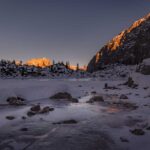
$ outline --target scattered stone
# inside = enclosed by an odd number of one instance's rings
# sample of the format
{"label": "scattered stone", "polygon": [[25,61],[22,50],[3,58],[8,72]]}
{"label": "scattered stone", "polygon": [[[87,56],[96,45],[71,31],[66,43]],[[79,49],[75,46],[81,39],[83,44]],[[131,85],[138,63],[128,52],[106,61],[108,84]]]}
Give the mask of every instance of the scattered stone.
{"label": "scattered stone", "polygon": [[32,107],[31,108],[30,110],[35,112],[39,112],[41,109],[40,105],[38,105],[40,104],[36,105]]}
{"label": "scattered stone", "polygon": [[150,130],[150,126],[145,129]]}
{"label": "scattered stone", "polygon": [[126,82],[122,85],[127,85],[128,87],[135,88],[139,85],[137,84],[135,84],[132,78],[133,77],[129,77],[127,82]]}
{"label": "scattered stone", "polygon": [[22,118],[23,120],[28,119],[24,116],[22,116]]}
{"label": "scattered stone", "polygon": [[51,111],[54,111],[54,108],[51,108],[48,106],[44,107],[40,112],[41,113],[47,113]]}
{"label": "scattered stone", "polygon": [[150,58],[148,58],[144,60],[143,61],[138,67],[136,71],[141,73],[145,75],[150,75]]}
{"label": "scattered stone", "polygon": [[108,84],[106,83],[105,82],[104,89],[107,89],[108,88]]}
{"label": "scattered stone", "polygon": [[120,97],[120,99],[127,99],[129,98],[125,95],[123,93]]}
{"label": "scattered stone", "polygon": [[104,100],[102,96],[96,96],[92,97],[89,101],[86,102],[89,103],[100,102],[104,102]]}
{"label": "scattered stone", "polygon": [[131,133],[139,136],[142,135],[146,134],[145,133],[142,129],[133,129],[135,130],[130,130]]}
{"label": "scattered stone", "polygon": [[71,99],[72,98],[71,94],[70,94],[66,92],[60,92],[50,97],[50,99]]}
{"label": "scattered stone", "polygon": [[107,89],[113,90],[118,89],[120,89],[114,86],[108,86],[107,82],[106,84],[105,82],[104,89],[108,90]]}
{"label": "scattered stone", "polygon": [[8,101],[9,105],[13,105],[17,106],[21,105],[25,105],[24,101],[25,101],[23,98],[19,97],[10,97],[8,98],[7,99],[7,103]]}
{"label": "scattered stone", "polygon": [[6,119],[10,120],[14,120],[16,118],[13,116],[6,116]]}
{"label": "scattered stone", "polygon": [[49,98],[52,99],[59,99],[57,100],[62,99],[67,100],[71,102],[78,103],[78,99],[72,97],[71,94],[70,94],[66,92],[62,93],[64,92],[59,92],[61,93],[58,93],[54,95],[51,97]]}
{"label": "scattered stone", "polygon": [[142,89],[146,90],[150,87],[145,87]]}
{"label": "scattered stone", "polygon": [[36,112],[30,111],[28,111],[27,114],[29,117],[36,115]]}
{"label": "scattered stone", "polygon": [[113,105],[118,107],[122,107],[128,109],[134,110],[138,108],[138,106],[137,106],[133,103],[126,102],[122,101],[117,101],[119,102],[113,102]]}
{"label": "scattered stone", "polygon": [[122,73],[124,74],[119,74],[121,75],[119,76],[124,78],[128,75],[124,73]]}
{"label": "scattered stone", "polygon": [[124,137],[120,137],[121,142],[129,142],[129,140]]}
{"label": "scattered stone", "polygon": [[96,91],[92,91],[91,94],[96,94],[97,92]]}
{"label": "scattered stone", "polygon": [[74,103],[78,103],[79,102],[78,99],[74,98],[71,98],[70,101]]}
{"label": "scattered stone", "polygon": [[19,130],[24,131],[28,131],[28,128],[22,128]]}
{"label": "scattered stone", "polygon": [[76,120],[72,119],[71,120],[67,120],[59,122],[53,123],[54,124],[77,124],[78,122]]}
{"label": "scattered stone", "polygon": [[27,114],[29,117],[33,116],[37,114],[42,114],[47,113],[51,111],[54,111],[54,108],[49,108],[51,107],[47,106],[42,109],[41,110],[41,106],[39,104],[37,105],[36,105],[32,107],[31,107],[30,111],[27,112]]}

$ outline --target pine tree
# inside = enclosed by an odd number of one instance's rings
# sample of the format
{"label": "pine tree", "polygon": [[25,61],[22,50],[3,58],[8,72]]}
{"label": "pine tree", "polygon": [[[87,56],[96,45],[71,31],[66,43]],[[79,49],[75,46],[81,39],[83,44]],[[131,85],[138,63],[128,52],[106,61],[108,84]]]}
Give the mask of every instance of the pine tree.
{"label": "pine tree", "polygon": [[70,64],[68,60],[66,63],[66,68],[69,69],[70,68]]}
{"label": "pine tree", "polygon": [[79,63],[77,63],[76,69],[78,72],[79,68]]}

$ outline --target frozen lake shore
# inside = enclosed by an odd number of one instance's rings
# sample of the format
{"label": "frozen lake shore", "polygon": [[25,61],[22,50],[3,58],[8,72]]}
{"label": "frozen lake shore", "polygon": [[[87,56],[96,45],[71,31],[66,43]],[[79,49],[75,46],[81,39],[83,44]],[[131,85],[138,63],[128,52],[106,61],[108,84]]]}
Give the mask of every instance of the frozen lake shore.
{"label": "frozen lake shore", "polygon": [[[0,80],[0,149],[3,150],[58,150],[99,150],[142,150],[140,149],[149,150],[150,146],[149,140],[150,136],[149,126],[150,128],[150,97],[149,76],[137,75],[133,77],[138,86],[137,88],[131,88],[125,85],[121,85],[127,80],[111,80],[89,79],[80,79],[76,80],[74,79],[66,80],[44,79],[36,80],[38,79],[20,80],[12,79]],[[48,106],[54,108],[54,111],[44,114],[39,114],[32,116],[28,116],[27,113],[33,105],[37,105],[38,103],[42,107]],[[74,103],[63,100],[58,100],[50,99],[49,97],[59,92],[69,92],[73,97],[78,99],[79,103]],[[22,106],[16,106],[8,105],[6,99],[13,96],[25,98],[26,105]],[[87,103],[93,96],[103,96],[104,101],[99,102]],[[135,129],[139,129],[143,131],[143,135],[137,135],[134,131]],[[127,96],[127,99],[120,99],[121,94]],[[137,106],[135,109],[129,107],[133,104]],[[11,120],[6,117],[12,116],[15,117]],[[108,84],[108,89],[104,88]]]}

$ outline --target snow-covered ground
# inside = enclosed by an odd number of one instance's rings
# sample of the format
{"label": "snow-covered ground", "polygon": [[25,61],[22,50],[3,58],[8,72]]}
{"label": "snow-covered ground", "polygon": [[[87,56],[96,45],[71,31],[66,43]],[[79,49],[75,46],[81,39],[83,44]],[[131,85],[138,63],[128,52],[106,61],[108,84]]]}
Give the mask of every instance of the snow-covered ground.
{"label": "snow-covered ground", "polygon": [[[17,79],[0,79],[0,150],[76,150],[150,150],[150,130],[147,129],[150,127],[150,75],[143,75],[139,73],[135,73],[136,67],[126,67],[122,68],[118,67],[120,69],[109,69],[105,71],[95,73],[93,78],[73,79],[23,79],[25,80]],[[38,104],[39,102],[42,107],[47,106],[53,107],[55,110],[46,114],[39,114],[31,117],[27,117],[27,113],[33,104]],[[72,103],[54,100],[50,99],[49,97],[59,92],[68,92],[75,98],[79,99],[79,103]],[[13,96],[25,98],[28,104],[24,106],[14,106],[8,105],[6,99]],[[128,76],[131,76],[138,86],[137,88],[131,88],[126,85],[121,85],[127,81]],[[120,107],[120,105],[113,105],[119,101],[133,104],[139,107],[133,110],[127,107]],[[104,98],[104,102],[86,103],[91,97],[99,95]],[[53,124],[53,123],[62,121],[72,119],[77,120],[78,124]],[[146,133],[143,135],[135,135],[130,132],[135,129],[141,129]],[[126,95],[129,99],[119,99],[122,94]],[[13,116],[16,118],[12,120],[6,119],[6,116]],[[114,88],[104,89],[107,82],[108,87],[116,87]],[[27,128],[27,131],[21,131],[20,128]],[[21,119],[24,115],[27,119]]]}

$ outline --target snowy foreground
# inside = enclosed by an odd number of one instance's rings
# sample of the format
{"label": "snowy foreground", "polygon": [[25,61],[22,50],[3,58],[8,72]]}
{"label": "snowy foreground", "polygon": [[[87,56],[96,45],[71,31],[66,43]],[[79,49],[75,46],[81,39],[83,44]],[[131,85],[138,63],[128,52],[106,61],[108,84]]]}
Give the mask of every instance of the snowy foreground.
{"label": "snowy foreground", "polygon": [[[132,78],[138,86],[134,89],[122,84],[127,81],[127,77],[123,78],[119,78],[105,79],[103,77],[88,79],[26,79],[22,80],[20,79],[6,79],[4,80],[0,79],[0,150],[149,150],[150,148],[150,75],[143,75],[139,73],[131,73]],[[40,103],[41,107],[48,106],[53,107],[54,111],[44,114],[39,114],[32,116],[27,116],[27,113],[33,105]],[[80,103],[73,103],[61,100],[55,100],[48,98],[51,96],[59,92],[69,92],[73,97],[78,99]],[[24,98],[26,101],[26,105],[22,106],[16,106],[8,105],[6,99],[13,96],[18,96]],[[98,95],[102,96],[104,98],[104,102],[87,103],[90,98]],[[124,107],[124,105],[114,105],[118,102],[133,104],[137,106],[135,109],[128,107]],[[77,121],[76,123],[64,124],[59,124],[55,123],[71,119]],[[140,129],[143,131],[142,135],[138,135],[131,133],[135,129]],[[120,95],[125,94],[128,99],[120,99]],[[116,87],[112,88],[104,89],[105,83],[107,83],[109,87]],[[10,120],[5,117],[10,116],[16,117],[12,120]]]}

